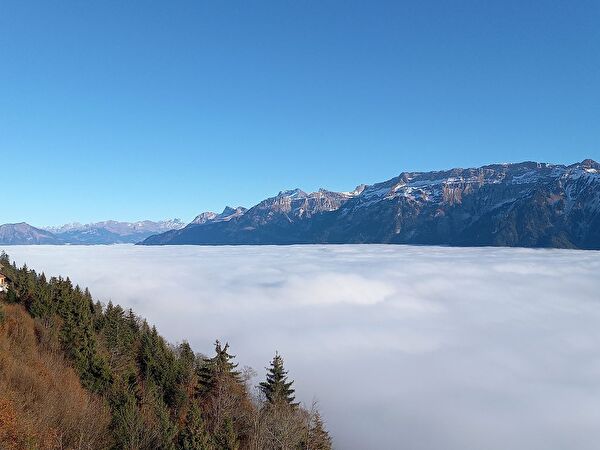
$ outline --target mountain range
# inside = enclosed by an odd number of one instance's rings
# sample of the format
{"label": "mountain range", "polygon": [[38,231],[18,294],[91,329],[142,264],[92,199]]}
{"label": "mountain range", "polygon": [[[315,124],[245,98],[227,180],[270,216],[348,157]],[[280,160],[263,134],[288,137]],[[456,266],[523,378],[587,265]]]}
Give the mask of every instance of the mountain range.
{"label": "mountain range", "polygon": [[389,180],[371,185],[360,185],[352,192],[333,192],[322,189],[311,194],[298,189],[281,192],[247,210],[239,208],[233,216],[228,209],[219,215],[211,212],[203,213],[185,227],[148,237],[142,245],[201,244],[205,245],[343,243],[381,243],[468,246],[507,246],[600,249],[600,164],[590,159],[571,165],[562,165],[532,162],[487,165],[483,167],[429,172],[404,172]]}
{"label": "mountain range", "polygon": [[0,244],[9,245],[23,245],[46,244],[59,244],[61,243],[57,237],[51,232],[38,228],[32,226],[26,223],[22,222],[21,223],[7,224],[0,225]]}
{"label": "mountain range", "polygon": [[52,244],[56,245],[67,244],[93,245],[98,244],[135,243],[155,234],[184,227],[185,223],[177,219],[156,222],[152,221],[127,222],[107,221],[88,224],[73,223],[57,227],[50,227],[36,228],[26,223],[8,224],[0,225],[0,244],[10,245],[45,244]]}
{"label": "mountain range", "polygon": [[371,243],[418,244],[464,246],[504,246],[600,249],[600,164],[588,159],[577,164],[565,165],[531,162],[486,165],[481,167],[428,172],[406,172],[386,181],[370,185],[362,184],[350,192],[335,192],[323,189],[310,193],[297,189],[282,191],[250,208],[228,206],[220,213],[209,211],[199,214],[187,225],[179,220],[127,222],[107,221],[83,225],[78,223],[54,227],[36,228],[25,223],[0,225],[0,244],[96,244],[139,243],[143,245],[165,245],[196,244],[201,245]]}

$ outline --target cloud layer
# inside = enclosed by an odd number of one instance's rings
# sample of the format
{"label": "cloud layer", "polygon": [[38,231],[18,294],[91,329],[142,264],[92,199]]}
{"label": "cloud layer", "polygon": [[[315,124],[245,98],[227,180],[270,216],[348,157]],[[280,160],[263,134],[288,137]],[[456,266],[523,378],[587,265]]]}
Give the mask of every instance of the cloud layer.
{"label": "cloud layer", "polygon": [[38,246],[5,248],[15,260],[53,275],[68,275],[76,282],[90,287],[94,296],[104,301],[113,300],[148,318],[173,343],[187,338],[196,350],[208,354],[215,338],[229,341],[241,365],[253,366],[261,375],[276,349],[284,355],[300,399],[308,403],[316,396],[339,449],[506,450],[597,449],[600,429],[600,252],[482,248],[474,249],[398,246],[347,246],[231,247]]}

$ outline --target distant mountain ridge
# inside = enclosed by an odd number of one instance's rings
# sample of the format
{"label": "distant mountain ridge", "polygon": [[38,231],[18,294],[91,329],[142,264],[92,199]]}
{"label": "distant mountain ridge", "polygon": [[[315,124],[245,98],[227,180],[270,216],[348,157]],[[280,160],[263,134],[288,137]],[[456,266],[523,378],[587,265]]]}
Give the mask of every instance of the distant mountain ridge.
{"label": "distant mountain ridge", "polygon": [[162,221],[152,221],[148,220],[133,222],[122,222],[111,220],[87,224],[82,224],[77,222],[54,227],[43,227],[41,228],[56,234],[62,234],[67,232],[80,231],[101,228],[112,232],[119,235],[126,235],[143,232],[154,232],[165,231],[185,226],[185,223],[178,219],[171,219]]}
{"label": "distant mountain ridge", "polygon": [[154,234],[184,227],[185,223],[178,219],[172,219],[163,221],[147,221],[129,222],[107,221],[88,224],[73,223],[55,227],[47,227],[37,228],[25,223],[0,225],[0,244],[8,245],[67,244],[85,244],[90,245],[101,244],[136,243]]}
{"label": "distant mountain ridge", "polygon": [[489,165],[475,168],[428,172],[405,172],[389,180],[368,186],[361,185],[352,192],[333,192],[322,189],[310,194],[297,189],[284,191],[225,221],[216,221],[214,213],[204,213],[186,227],[149,237],[142,244],[149,245],[201,244],[206,245],[231,244],[371,243],[392,243],[472,246],[508,246],[600,249],[600,164],[590,159],[569,166],[534,162]]}
{"label": "distant mountain ridge", "polygon": [[7,224],[0,225],[0,244],[9,245],[26,245],[49,244],[61,244],[60,240],[51,232],[38,228],[36,228],[24,222],[19,223]]}

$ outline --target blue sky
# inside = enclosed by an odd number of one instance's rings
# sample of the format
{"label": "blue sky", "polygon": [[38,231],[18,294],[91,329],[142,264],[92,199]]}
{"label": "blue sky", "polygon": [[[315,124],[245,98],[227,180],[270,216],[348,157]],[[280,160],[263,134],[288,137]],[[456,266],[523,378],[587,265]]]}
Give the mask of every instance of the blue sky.
{"label": "blue sky", "polygon": [[0,222],[27,221],[35,225],[110,219],[128,220],[179,217],[187,220],[203,210],[220,210],[227,204],[248,206],[285,188],[350,190],[357,184],[384,180],[406,170],[425,170],[527,160],[569,163],[587,158],[600,159],[600,2],[596,1],[409,2],[393,1],[159,1],[37,2],[4,0],[0,5],[0,150],[4,195]]}

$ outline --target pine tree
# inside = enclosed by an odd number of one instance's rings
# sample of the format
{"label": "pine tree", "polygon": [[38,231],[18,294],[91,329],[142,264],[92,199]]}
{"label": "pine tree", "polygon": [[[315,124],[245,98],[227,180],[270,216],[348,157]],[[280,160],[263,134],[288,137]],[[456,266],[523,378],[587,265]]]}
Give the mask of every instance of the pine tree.
{"label": "pine tree", "polygon": [[0,254],[0,269],[2,266],[6,267],[10,265],[10,259],[6,252],[5,251],[1,251]]}
{"label": "pine tree", "polygon": [[176,448],[175,442],[177,435],[177,427],[171,419],[169,410],[161,398],[153,394],[154,400],[151,402],[153,411],[156,417],[156,429],[158,435],[154,447],[161,450],[175,450]]}
{"label": "pine tree", "polygon": [[95,320],[97,329],[100,333],[107,348],[110,365],[115,371],[120,372],[127,370],[134,364],[134,347],[136,339],[136,334],[134,329],[130,326],[129,319],[125,316],[125,312],[119,305],[115,306],[109,302],[104,313],[98,316]]}
{"label": "pine tree", "polygon": [[114,444],[113,449],[127,449],[142,448],[141,443],[143,439],[144,429],[144,422],[135,397],[128,387],[122,384],[120,384],[112,387],[111,399],[112,419],[111,428],[113,431]]}
{"label": "pine tree", "polygon": [[17,303],[19,299],[18,298],[17,294],[13,288],[11,287],[9,287],[6,293],[6,302],[9,303]]}
{"label": "pine tree", "polygon": [[238,448],[238,437],[244,420],[243,416],[248,400],[247,392],[240,373],[236,369],[238,365],[232,361],[236,357],[228,353],[229,345],[222,346],[220,342],[216,340],[215,347],[215,356],[211,358],[204,358],[198,372],[199,384],[198,396],[202,403],[208,430],[214,435],[217,448],[225,450]]}
{"label": "pine tree", "polygon": [[195,404],[193,404],[187,413],[185,425],[181,431],[179,437],[179,447],[183,450],[213,450],[214,446],[202,419],[200,408]]}
{"label": "pine tree", "polygon": [[43,279],[40,280],[41,285],[38,289],[37,294],[30,298],[26,305],[27,309],[33,317],[41,319],[46,324],[48,324],[50,319],[53,314],[52,307],[52,299],[50,287],[45,282],[45,276],[42,274]]}
{"label": "pine tree", "polygon": [[184,341],[175,348],[174,352],[176,359],[175,366],[174,364],[176,386],[174,394],[174,407],[179,408],[188,405],[194,393],[197,386],[197,378],[196,374],[197,362],[196,356],[188,342]]}
{"label": "pine tree", "polygon": [[241,376],[240,372],[236,370],[238,364],[231,361],[236,357],[228,353],[229,345],[227,342],[224,347],[223,347],[218,339],[215,343],[215,356],[211,358],[207,358],[203,359],[203,363],[199,371],[200,384],[204,391],[211,390],[215,383],[216,379],[227,378],[237,382],[241,382]]}
{"label": "pine tree", "polygon": [[174,354],[165,341],[158,333],[154,326],[150,329],[146,322],[144,323],[142,331],[139,353],[138,362],[142,374],[145,380],[160,388],[166,403],[169,407],[173,406],[175,400],[177,388],[176,386],[177,368]]}
{"label": "pine tree", "polygon": [[291,388],[293,381],[288,381],[287,374],[288,372],[284,369],[283,358],[276,352],[267,373],[266,381],[260,383],[260,388],[269,403],[273,404],[278,403],[284,403],[292,406],[296,406],[299,404],[294,402],[295,397],[294,394],[295,390]]}

